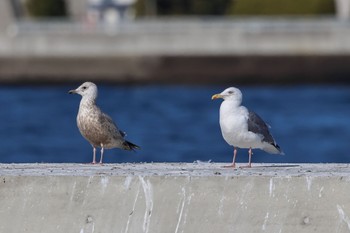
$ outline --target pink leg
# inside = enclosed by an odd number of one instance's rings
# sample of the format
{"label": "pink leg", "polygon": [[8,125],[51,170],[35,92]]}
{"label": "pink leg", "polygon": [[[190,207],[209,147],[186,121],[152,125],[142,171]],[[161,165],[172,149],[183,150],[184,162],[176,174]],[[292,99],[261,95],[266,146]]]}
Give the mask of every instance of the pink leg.
{"label": "pink leg", "polygon": [[102,164],[103,163],[102,160],[103,162],[103,157],[104,149],[103,145],[101,145],[101,153],[100,162],[98,163]]}
{"label": "pink leg", "polygon": [[96,164],[96,149],[93,145],[93,159],[92,164]]}
{"label": "pink leg", "polygon": [[239,167],[241,168],[251,168],[251,160],[253,152],[252,154],[252,148],[249,148],[249,152],[248,150],[249,156],[249,161],[248,165],[244,166]]}
{"label": "pink leg", "polygon": [[223,166],[225,168],[235,168],[235,163],[237,152],[237,150],[234,146],[233,160],[233,161],[231,165]]}

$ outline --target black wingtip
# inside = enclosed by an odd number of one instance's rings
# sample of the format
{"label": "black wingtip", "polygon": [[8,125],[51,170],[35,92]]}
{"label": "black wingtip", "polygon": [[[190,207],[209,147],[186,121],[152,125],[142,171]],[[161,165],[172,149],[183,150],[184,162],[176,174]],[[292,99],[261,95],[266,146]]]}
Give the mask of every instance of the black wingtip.
{"label": "black wingtip", "polygon": [[285,154],[282,150],[278,144],[276,144],[274,145],[279,152],[280,155],[285,155]]}
{"label": "black wingtip", "polygon": [[136,151],[136,149],[141,149],[139,146],[132,143],[128,141],[125,141],[124,144],[124,149],[129,150]]}

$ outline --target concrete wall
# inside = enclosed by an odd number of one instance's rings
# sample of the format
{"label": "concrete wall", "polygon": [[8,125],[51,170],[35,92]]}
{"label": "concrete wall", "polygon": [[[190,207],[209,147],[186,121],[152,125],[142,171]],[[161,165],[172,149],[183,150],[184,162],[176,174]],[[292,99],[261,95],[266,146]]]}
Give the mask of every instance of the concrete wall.
{"label": "concrete wall", "polygon": [[68,164],[2,164],[0,181],[0,232],[36,232],[67,232],[83,233],[102,232],[148,232],[152,233],[183,232],[191,233],[196,232],[206,233],[219,232],[277,232],[285,233],[306,232],[350,232],[350,167],[345,164],[324,165],[320,164],[289,164],[279,165],[257,164],[251,169],[222,169],[220,164],[199,164],[110,164],[103,166]]}

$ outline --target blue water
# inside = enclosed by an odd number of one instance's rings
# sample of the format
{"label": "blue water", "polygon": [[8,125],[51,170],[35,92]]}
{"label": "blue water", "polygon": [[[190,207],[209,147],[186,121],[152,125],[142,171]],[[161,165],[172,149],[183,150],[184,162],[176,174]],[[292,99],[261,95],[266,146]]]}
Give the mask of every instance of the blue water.
{"label": "blue water", "polygon": [[[232,149],[222,138],[218,121],[218,112],[221,100],[211,101],[211,95],[223,91],[224,86],[106,86],[100,85],[98,102],[101,108],[113,118],[121,129],[127,132],[127,139],[141,146],[141,150],[135,153],[116,149],[106,151],[104,161],[108,163],[131,162],[192,162],[197,160],[219,162],[230,162],[232,158]],[[313,162],[350,162],[350,86],[242,86],[241,89],[244,95],[243,104],[257,113],[272,126],[271,130],[276,140],[285,152],[284,156],[268,154],[258,150],[254,151],[253,162],[276,162],[280,163]],[[68,95],[67,91],[76,87],[71,85],[67,86],[0,86],[0,130],[1,134],[0,147],[0,163],[29,162],[68,162],[85,163],[92,161],[92,148],[81,136],[76,126],[76,116],[80,99],[79,95]],[[239,149],[237,158],[238,162],[248,162],[247,150]]]}

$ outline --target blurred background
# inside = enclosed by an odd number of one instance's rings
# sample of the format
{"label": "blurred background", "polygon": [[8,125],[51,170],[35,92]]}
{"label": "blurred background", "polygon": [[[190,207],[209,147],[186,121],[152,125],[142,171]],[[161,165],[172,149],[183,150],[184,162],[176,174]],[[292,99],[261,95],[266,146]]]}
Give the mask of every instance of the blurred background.
{"label": "blurred background", "polygon": [[[143,148],[135,153],[115,149],[106,151],[104,162],[232,162],[232,149],[222,138],[218,121],[220,101],[211,101],[211,96],[230,86],[236,86],[243,91],[243,105],[256,112],[272,127],[271,132],[286,154],[282,156],[270,155],[258,150],[254,151],[253,162],[289,163],[318,162],[329,162],[350,163],[350,127],[350,0],[150,0],[0,0],[0,163],[29,162],[68,162],[87,163],[92,161],[92,148],[81,136],[76,125],[76,116],[81,96],[68,95],[68,90],[74,89],[85,81],[94,81],[99,87],[98,105],[117,122],[119,128],[127,132],[127,139]],[[237,162],[248,162],[247,150],[241,149],[238,153]]]}

